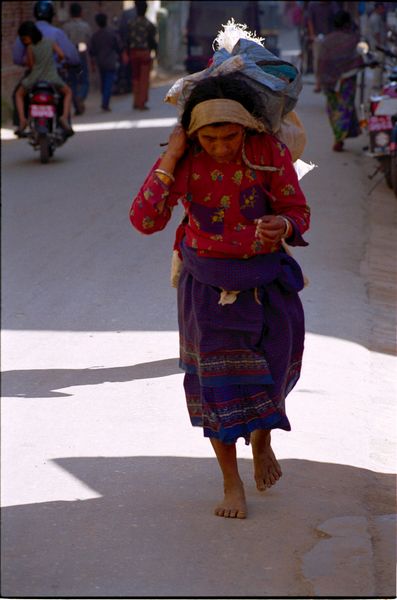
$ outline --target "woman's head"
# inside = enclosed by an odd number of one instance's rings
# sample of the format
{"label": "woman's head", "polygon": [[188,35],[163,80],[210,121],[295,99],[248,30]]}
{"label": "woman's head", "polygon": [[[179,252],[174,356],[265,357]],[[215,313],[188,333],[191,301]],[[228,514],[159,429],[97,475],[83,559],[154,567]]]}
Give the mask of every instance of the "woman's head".
{"label": "woman's head", "polygon": [[34,22],[30,21],[24,21],[20,26],[18,30],[18,35],[21,41],[24,45],[28,45],[32,43],[37,44],[43,37],[41,32],[35,24]]}
{"label": "woman's head", "polygon": [[217,162],[229,162],[235,159],[241,150],[246,129],[263,130],[263,125],[252,115],[259,114],[258,106],[255,101],[255,95],[249,85],[244,81],[233,76],[227,76],[210,77],[197,84],[191,93],[186,103],[181,122],[189,137],[196,138],[203,149]]}
{"label": "woman's head", "polygon": [[[210,100],[228,99],[240,104],[243,108],[255,118],[260,116],[260,107],[252,90],[248,83],[232,74],[233,75],[225,75],[209,77],[201,81],[195,86],[187,99],[181,119],[181,124],[187,132],[191,124],[192,112],[197,105]],[[225,122],[224,118],[219,122]],[[217,122],[215,119],[212,124]]]}
{"label": "woman's head", "polygon": [[200,145],[206,153],[218,163],[226,163],[231,162],[239,156],[244,139],[245,130],[243,126],[237,123],[216,123],[213,125],[206,125],[199,129],[197,133],[197,139]]}

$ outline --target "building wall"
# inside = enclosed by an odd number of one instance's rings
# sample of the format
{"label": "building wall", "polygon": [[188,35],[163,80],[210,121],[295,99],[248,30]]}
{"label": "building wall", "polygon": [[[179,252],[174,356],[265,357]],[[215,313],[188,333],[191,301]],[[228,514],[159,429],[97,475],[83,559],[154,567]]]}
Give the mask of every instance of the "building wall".
{"label": "building wall", "polygon": [[31,18],[33,2],[2,1],[1,6],[1,17],[2,15],[1,30],[2,37],[1,44],[1,93],[2,99],[10,96],[15,85],[23,72],[22,68],[13,65],[12,56],[12,48],[16,35],[20,23]]}

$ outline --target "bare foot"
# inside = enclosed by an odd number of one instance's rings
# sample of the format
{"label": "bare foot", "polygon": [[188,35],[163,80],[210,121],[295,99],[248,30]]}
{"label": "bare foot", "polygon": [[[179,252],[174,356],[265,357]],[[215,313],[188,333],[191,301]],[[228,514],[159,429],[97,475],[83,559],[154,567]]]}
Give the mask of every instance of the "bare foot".
{"label": "bare foot", "polygon": [[235,484],[224,485],[224,500],[215,508],[214,515],[229,518],[237,518],[242,519],[246,518],[247,511],[244,488],[241,480]]}
{"label": "bare foot", "polygon": [[254,476],[258,490],[263,491],[275,484],[282,475],[281,468],[274,454],[270,444],[271,438],[269,430],[255,430],[251,436],[254,465]]}

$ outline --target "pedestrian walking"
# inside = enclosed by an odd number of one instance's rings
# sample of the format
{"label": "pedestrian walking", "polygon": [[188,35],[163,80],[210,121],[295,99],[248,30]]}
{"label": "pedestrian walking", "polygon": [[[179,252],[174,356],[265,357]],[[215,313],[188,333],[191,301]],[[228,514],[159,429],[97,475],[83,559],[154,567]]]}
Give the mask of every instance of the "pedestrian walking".
{"label": "pedestrian walking", "polygon": [[283,239],[291,245],[307,245],[302,236],[309,226],[310,211],[300,188],[289,150],[276,138],[265,132],[263,122],[257,118],[262,106],[248,82],[234,73],[225,75],[214,75],[196,83],[184,104],[180,122],[171,133],[166,150],[154,165],[133,202],[130,213],[131,224],[141,233],[151,234],[164,228],[169,221],[174,206],[180,201],[185,209],[185,216],[177,231],[175,247],[182,264],[178,285],[178,316],[180,340],[180,366],[185,372],[184,383],[187,405],[192,425],[202,427],[204,436],[210,439],[223,476],[224,498],[215,508],[215,515],[229,518],[246,518],[247,510],[243,484],[238,471],[236,444],[239,437],[252,444],[255,482],[260,492],[276,483],[283,473],[271,447],[271,429],[291,430],[285,409],[285,398],[299,379],[304,339],[304,316],[298,293],[303,287],[302,271],[296,261],[283,250]]}
{"label": "pedestrian walking", "polygon": [[128,25],[128,43],[130,55],[130,61],[132,73],[133,108],[139,110],[148,110],[147,102],[149,97],[150,74],[153,63],[152,55],[152,51],[157,52],[156,27],[146,18],[147,2],[138,0],[135,2],[136,16],[129,20]]}
{"label": "pedestrian walking", "polygon": [[334,31],[326,35],[320,49],[318,64],[318,74],[319,82],[326,96],[327,112],[334,137],[333,150],[339,152],[344,150],[344,140],[348,138],[357,137],[361,132],[355,106],[358,68],[362,65],[362,59],[357,52],[357,45],[360,39],[360,35],[357,28],[352,21],[350,13],[346,11],[339,11],[334,18]]}
{"label": "pedestrian walking", "polygon": [[385,57],[384,53],[378,51],[376,47],[385,47],[387,40],[386,13],[385,2],[375,2],[373,9],[367,21],[367,30],[366,34],[371,51],[379,64],[380,65],[373,69],[373,76],[372,87],[374,91],[381,91],[383,84],[383,76]]}
{"label": "pedestrian walking", "polygon": [[90,54],[95,60],[100,74],[101,86],[101,98],[102,96],[101,106],[102,110],[107,111],[111,110],[109,105],[114,81],[116,73],[116,69],[119,51],[120,51],[116,32],[107,26],[107,15],[103,13],[98,13],[95,18],[96,23],[100,30],[93,34],[90,46]]}
{"label": "pedestrian walking", "polygon": [[315,83],[314,92],[318,93],[321,92],[321,88],[318,77],[318,61],[320,49],[324,36],[333,30],[333,18],[338,9],[337,3],[327,0],[309,1],[307,12],[307,23],[309,38],[312,47],[313,67],[315,78]]}
{"label": "pedestrian walking", "polygon": [[79,56],[81,65],[81,69],[79,73],[74,70],[70,70],[68,77],[68,82],[72,90],[73,100],[75,115],[80,115],[84,113],[85,109],[85,101],[88,95],[89,89],[89,78],[88,51],[92,34],[92,29],[88,22],[82,18],[82,5],[74,1],[70,6],[70,20],[64,24],[63,29],[77,49]]}

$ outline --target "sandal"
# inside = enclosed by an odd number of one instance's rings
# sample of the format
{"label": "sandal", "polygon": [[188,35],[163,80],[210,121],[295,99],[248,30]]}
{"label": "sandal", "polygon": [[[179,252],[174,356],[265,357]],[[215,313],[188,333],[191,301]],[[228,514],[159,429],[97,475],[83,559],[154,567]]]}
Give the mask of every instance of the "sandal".
{"label": "sandal", "polygon": [[344,145],[343,141],[337,141],[339,142],[335,142],[332,149],[336,152],[342,152],[344,149]]}
{"label": "sandal", "polygon": [[19,126],[14,132],[14,134],[18,137],[26,137],[26,129],[28,124],[26,121],[25,124],[23,126]]}

